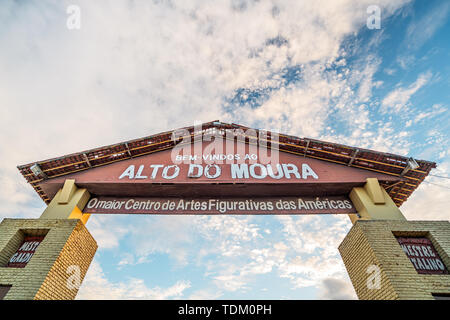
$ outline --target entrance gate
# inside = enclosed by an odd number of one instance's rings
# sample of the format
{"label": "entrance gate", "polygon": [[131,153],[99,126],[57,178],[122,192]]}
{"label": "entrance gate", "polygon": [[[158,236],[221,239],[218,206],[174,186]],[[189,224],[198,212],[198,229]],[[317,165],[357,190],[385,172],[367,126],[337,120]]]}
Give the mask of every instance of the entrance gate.
{"label": "entrance gate", "polygon": [[450,262],[450,223],[446,221],[407,221],[398,207],[408,198],[435,165],[430,162],[309,139],[293,137],[214,121],[197,126],[184,128],[114,145],[21,166],[20,171],[48,206],[39,219],[4,219],[0,225],[0,299],[74,299],[97,249],[97,244],[85,226],[91,214],[166,214],[171,215],[226,214],[347,214],[354,225],[338,248],[359,299],[425,299],[442,298],[450,295],[450,277],[448,273]]}

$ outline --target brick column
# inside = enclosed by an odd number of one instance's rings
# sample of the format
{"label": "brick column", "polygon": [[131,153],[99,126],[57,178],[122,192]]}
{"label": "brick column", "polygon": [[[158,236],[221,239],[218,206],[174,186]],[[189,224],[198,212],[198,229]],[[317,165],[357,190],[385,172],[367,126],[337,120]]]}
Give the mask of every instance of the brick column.
{"label": "brick column", "polygon": [[[434,299],[433,294],[450,296],[450,274],[419,274],[410,260],[398,242],[396,237],[425,237],[431,240],[434,247],[448,270],[450,265],[450,223],[446,221],[397,221],[393,220],[377,221],[367,221],[361,220],[356,222],[339,247],[340,253],[356,292],[359,299]],[[374,288],[371,282],[376,272],[379,272],[380,280],[380,287]],[[379,271],[370,266],[375,266]]]}
{"label": "brick column", "polygon": [[[74,299],[82,282],[97,249],[97,244],[85,226],[90,215],[83,214],[82,210],[90,198],[90,194],[86,189],[78,188],[73,180],[66,180],[62,189],[59,190],[39,219],[4,219],[0,225],[0,296],[4,299]],[[23,263],[27,250],[33,249],[37,240],[31,240],[30,247],[26,244],[22,245],[26,239],[37,239],[41,240],[30,260]],[[21,257],[17,263],[13,257]]]}
{"label": "brick column", "polygon": [[411,260],[399,243],[396,237],[403,237],[413,241],[430,241],[446,269],[449,270],[450,264],[450,223],[446,221],[407,221],[386,192],[378,183],[377,179],[367,179],[367,183],[362,187],[354,188],[349,195],[359,214],[350,216],[353,226],[350,231],[339,246],[339,251],[359,299],[390,299],[433,299],[437,296],[444,297],[450,297],[450,274],[423,274],[423,270],[417,270],[412,261],[416,264],[416,259],[421,259],[423,252],[413,249],[416,256]]}
{"label": "brick column", "polygon": [[[4,288],[10,287],[3,299],[74,299],[78,291],[77,284],[81,284],[97,249],[97,244],[80,219],[4,219],[0,225],[0,286]],[[45,236],[43,240],[38,246],[33,256],[23,268],[8,267],[8,262],[27,236]]]}

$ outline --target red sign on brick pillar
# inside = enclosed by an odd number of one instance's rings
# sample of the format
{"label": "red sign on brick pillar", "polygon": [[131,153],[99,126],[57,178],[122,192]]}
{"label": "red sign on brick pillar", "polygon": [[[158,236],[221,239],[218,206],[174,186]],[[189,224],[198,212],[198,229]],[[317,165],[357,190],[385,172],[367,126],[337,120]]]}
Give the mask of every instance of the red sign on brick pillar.
{"label": "red sign on brick pillar", "polygon": [[412,263],[419,274],[448,274],[448,270],[429,239],[424,237],[397,237],[398,242]]}
{"label": "red sign on brick pillar", "polygon": [[22,244],[16,252],[10,259],[6,267],[19,268],[24,268],[30,260],[34,254],[37,248],[44,238],[44,236],[26,236]]}

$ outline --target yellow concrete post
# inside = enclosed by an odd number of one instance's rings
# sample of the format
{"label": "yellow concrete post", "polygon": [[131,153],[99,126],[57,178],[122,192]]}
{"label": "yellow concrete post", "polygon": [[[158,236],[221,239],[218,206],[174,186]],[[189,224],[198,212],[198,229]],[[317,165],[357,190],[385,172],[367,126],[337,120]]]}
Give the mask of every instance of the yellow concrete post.
{"label": "yellow concrete post", "polygon": [[377,178],[368,178],[366,184],[362,187],[356,187],[352,189],[349,196],[355,207],[360,217],[354,214],[349,215],[350,218],[353,224],[358,220],[401,220],[406,221],[406,219],[385,190],[379,184]]}
{"label": "yellow concrete post", "polygon": [[85,189],[76,187],[75,180],[66,180],[62,189],[60,189],[50,203],[41,216],[40,219],[80,219],[85,225],[90,216],[89,214],[83,214],[82,210],[89,200],[90,196],[89,192]]}

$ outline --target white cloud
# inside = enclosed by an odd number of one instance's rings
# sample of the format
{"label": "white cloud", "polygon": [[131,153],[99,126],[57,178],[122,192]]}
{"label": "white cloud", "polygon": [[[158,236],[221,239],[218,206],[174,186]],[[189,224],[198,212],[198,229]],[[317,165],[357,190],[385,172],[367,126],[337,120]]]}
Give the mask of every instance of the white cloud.
{"label": "white cloud", "polygon": [[396,73],[396,69],[390,68],[386,68],[385,67],[384,72],[389,75],[394,75]]}
{"label": "white cloud", "polygon": [[324,279],[320,288],[320,292],[319,297],[320,299],[331,300],[352,300],[357,298],[355,291],[350,282],[332,278]]}
{"label": "white cloud", "polygon": [[417,123],[425,119],[433,118],[434,117],[447,111],[447,108],[445,107],[441,104],[434,104],[431,108],[431,110],[419,112],[414,119],[414,123]]}
{"label": "white cloud", "polygon": [[295,218],[283,216],[279,218],[283,225],[286,233],[286,243],[295,255],[294,257],[286,259],[279,265],[280,276],[290,279],[295,289],[298,288],[312,286],[320,286],[321,281],[325,278],[339,279],[349,281],[346,278],[346,272],[337,249],[339,245],[347,233],[351,226],[350,221],[347,216],[338,216],[325,218],[314,216],[303,216]]}
{"label": "white cloud", "polygon": [[189,281],[182,280],[178,281],[173,285],[167,288],[163,288],[156,286],[152,288],[147,287],[147,286],[142,279],[131,278],[126,281],[116,282],[109,281],[103,271],[99,263],[95,259],[90,267],[76,298],[81,300],[96,299],[113,300],[128,299],[157,300],[179,298],[183,297],[184,291],[192,286]]}
{"label": "white cloud", "polygon": [[[152,253],[167,253],[173,260],[175,269],[194,264],[205,269],[204,276],[212,286],[206,291],[221,296],[226,292],[243,292],[251,290],[261,275],[276,274],[290,283],[292,288],[300,288],[306,286],[320,286],[324,276],[345,281],[345,270],[336,249],[351,226],[348,216],[324,217],[319,216],[277,217],[230,216],[213,216],[183,217],[140,217],[139,226],[128,225],[133,251],[123,255],[119,265],[120,270],[136,263],[138,258],[153,264]],[[281,228],[274,225],[269,233],[260,231],[271,220],[281,222]]]}
{"label": "white cloud", "polygon": [[416,59],[415,56],[408,54],[402,54],[398,56],[396,60],[398,64],[401,68],[405,70],[409,68],[412,64],[413,65]]}
{"label": "white cloud", "polygon": [[428,83],[431,78],[432,74],[430,72],[426,72],[419,75],[416,81],[407,87],[408,88],[400,87],[395,89],[388,94],[386,96],[383,100],[381,106],[381,110],[384,112],[395,112],[397,113],[402,111],[406,108],[411,96],[415,94],[418,90]]}
{"label": "white cloud", "polygon": [[223,293],[219,291],[204,289],[202,290],[198,290],[193,292],[189,297],[190,300],[213,300],[217,299],[222,296]]}
{"label": "white cloud", "polygon": [[115,248],[119,246],[119,241],[129,232],[120,220],[111,217],[99,215],[91,215],[88,221],[89,225],[88,226],[90,232],[94,238],[96,240],[100,250],[106,249],[110,249]]}
{"label": "white cloud", "polygon": [[358,90],[358,97],[361,102],[368,102],[372,95],[372,87],[378,87],[383,83],[379,81],[375,82],[373,79],[375,73],[378,69],[379,65],[381,64],[381,60],[375,59],[375,62],[373,57],[369,56],[366,63],[366,67],[359,74],[357,73],[353,76],[360,84]]}
{"label": "white cloud", "polygon": [[[138,224],[127,226],[130,233],[130,240],[134,248],[137,259],[143,259],[154,253],[164,253],[169,255],[179,266],[183,266],[190,261],[194,249],[192,246],[196,237],[196,222],[199,220],[195,217],[187,216],[150,216],[146,217],[142,216]],[[152,235],[150,240],[148,235]]]}
{"label": "white cloud", "polygon": [[247,288],[246,285],[248,281],[248,279],[244,279],[244,278],[238,275],[228,274],[222,274],[213,278],[214,283],[221,289],[232,292],[239,290],[243,291]]}
{"label": "white cloud", "polygon": [[[425,180],[405,203],[402,205],[401,210],[409,220],[450,220],[450,214],[448,207],[450,204],[450,180],[448,179],[429,176]],[[438,168],[430,172],[434,175],[447,176],[450,171],[450,159],[447,157],[444,161],[438,164]]]}
{"label": "white cloud", "polygon": [[416,49],[420,47],[435,34],[436,31],[446,23],[448,15],[450,11],[450,4],[445,1],[440,3],[439,3],[420,19],[421,20],[411,22],[407,29],[407,36],[405,40],[409,48]]}
{"label": "white cloud", "polygon": [[406,131],[396,131],[393,126],[393,122],[377,121],[372,123],[374,129],[370,130],[363,130],[358,128],[354,129],[351,135],[341,134],[326,134],[320,137],[322,140],[364,148],[407,156],[411,147],[411,143],[409,139],[409,133]]}
{"label": "white cloud", "polygon": [[281,240],[272,245],[272,238],[265,236],[256,240],[258,245],[251,243],[241,246],[234,256],[223,255],[221,250],[227,250],[221,247],[218,253],[223,258],[218,258],[209,266],[207,275],[212,276],[217,287],[225,291],[249,290],[259,275],[275,272],[290,282],[293,289],[311,286],[320,286],[323,278],[328,277],[348,282],[345,276],[346,272],[339,255],[337,248],[351,226],[348,217],[337,217],[333,219],[324,219],[319,216],[310,217],[306,216],[294,217],[281,216],[277,218],[282,223],[283,231]]}

